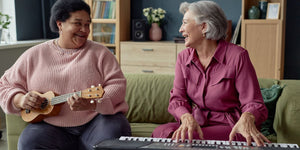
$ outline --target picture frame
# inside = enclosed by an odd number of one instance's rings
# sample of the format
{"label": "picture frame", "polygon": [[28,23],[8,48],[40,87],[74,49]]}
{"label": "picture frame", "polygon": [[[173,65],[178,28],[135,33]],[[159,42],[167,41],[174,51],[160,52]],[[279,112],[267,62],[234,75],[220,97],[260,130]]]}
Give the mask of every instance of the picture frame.
{"label": "picture frame", "polygon": [[280,3],[268,3],[267,11],[267,15],[266,19],[279,19],[280,5]]}

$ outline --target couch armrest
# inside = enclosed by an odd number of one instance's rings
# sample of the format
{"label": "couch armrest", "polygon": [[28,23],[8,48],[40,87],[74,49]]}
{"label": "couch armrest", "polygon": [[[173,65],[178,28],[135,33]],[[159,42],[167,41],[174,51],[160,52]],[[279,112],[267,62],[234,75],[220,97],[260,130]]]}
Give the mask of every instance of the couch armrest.
{"label": "couch armrest", "polygon": [[26,127],[28,123],[24,121],[23,121],[21,117],[16,115],[6,114],[6,122],[7,134],[7,138],[8,150],[17,150],[17,145],[19,137],[24,128]]}
{"label": "couch armrest", "polygon": [[279,98],[276,107],[275,117],[273,127],[277,134],[277,142],[280,143],[295,143],[299,145],[300,145],[300,127],[299,129],[300,119],[300,80],[280,80],[280,85],[286,87],[284,87],[280,97]]}

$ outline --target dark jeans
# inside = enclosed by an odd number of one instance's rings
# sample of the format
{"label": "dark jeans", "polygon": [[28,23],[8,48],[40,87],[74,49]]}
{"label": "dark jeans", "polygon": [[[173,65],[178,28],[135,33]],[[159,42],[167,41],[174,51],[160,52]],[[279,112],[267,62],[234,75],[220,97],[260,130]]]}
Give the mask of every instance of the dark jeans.
{"label": "dark jeans", "polygon": [[103,140],[108,139],[117,138],[121,136],[131,136],[131,129],[128,121],[122,113],[119,113],[115,115],[100,115],[96,116],[93,120],[86,124],[82,126],[74,127],[60,127],[54,126],[44,122],[37,123],[33,124],[29,124],[24,130],[20,136],[18,143],[18,149],[21,150],[45,149],[50,150],[91,150],[93,146]]}

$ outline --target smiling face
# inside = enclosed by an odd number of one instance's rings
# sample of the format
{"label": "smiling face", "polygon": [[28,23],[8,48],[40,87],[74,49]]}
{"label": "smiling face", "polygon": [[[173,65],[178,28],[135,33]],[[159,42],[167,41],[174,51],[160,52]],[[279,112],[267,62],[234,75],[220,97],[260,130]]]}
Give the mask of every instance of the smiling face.
{"label": "smiling face", "polygon": [[182,20],[182,24],[179,30],[180,33],[182,33],[182,36],[185,37],[185,46],[187,47],[196,48],[199,43],[200,45],[204,38],[203,37],[202,31],[204,31],[204,27],[203,24],[196,24],[194,17],[194,13],[193,15],[192,12],[188,11],[184,14],[184,16]]}
{"label": "smiling face", "polygon": [[90,30],[91,19],[89,15],[86,11],[82,10],[79,10],[81,11],[78,11],[70,13],[70,18],[68,18],[65,22],[57,21],[57,25],[60,31],[59,34],[60,34],[59,39],[59,45],[63,48],[74,49],[79,48],[84,45],[87,40]]}

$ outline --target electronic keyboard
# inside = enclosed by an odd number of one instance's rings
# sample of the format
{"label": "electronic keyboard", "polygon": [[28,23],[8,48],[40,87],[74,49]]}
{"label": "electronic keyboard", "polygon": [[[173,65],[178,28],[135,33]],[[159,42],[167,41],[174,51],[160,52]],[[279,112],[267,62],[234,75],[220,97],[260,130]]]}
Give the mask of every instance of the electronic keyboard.
{"label": "electronic keyboard", "polygon": [[176,142],[170,138],[160,138],[140,137],[136,137],[122,136],[118,139],[105,140],[101,142],[94,146],[94,150],[133,150],[137,149],[146,150],[199,150],[210,150],[231,149],[254,150],[280,150],[295,149],[299,149],[299,146],[296,144],[274,143],[265,143],[265,146],[257,147],[255,142],[251,142],[251,146],[247,146],[247,142],[237,141],[233,141],[230,143],[229,141],[209,140],[194,140],[189,144],[188,140]]}

